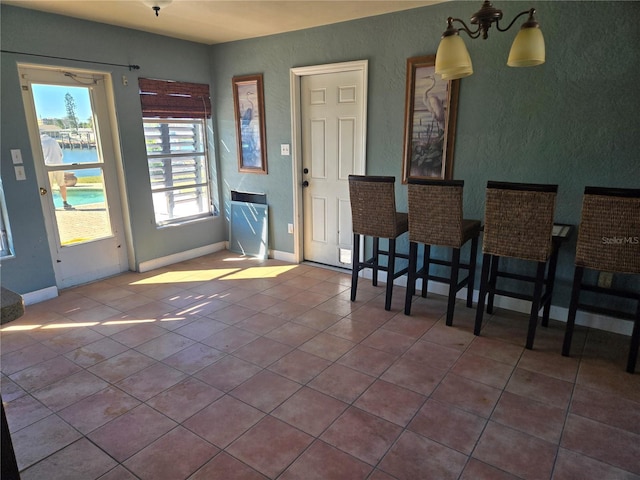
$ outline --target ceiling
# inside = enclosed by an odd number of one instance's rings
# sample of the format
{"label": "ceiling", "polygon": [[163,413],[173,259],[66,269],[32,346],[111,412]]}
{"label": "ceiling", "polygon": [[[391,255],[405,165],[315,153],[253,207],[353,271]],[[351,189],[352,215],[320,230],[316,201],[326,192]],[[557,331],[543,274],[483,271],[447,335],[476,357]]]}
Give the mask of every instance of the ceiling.
{"label": "ceiling", "polygon": [[435,4],[444,0],[317,0],[313,1],[299,0],[288,1],[270,0],[171,0],[156,0],[156,4],[170,3],[161,9],[157,18],[151,6],[155,1],[119,0],[0,0],[1,3],[124,27],[210,45],[298,30]]}

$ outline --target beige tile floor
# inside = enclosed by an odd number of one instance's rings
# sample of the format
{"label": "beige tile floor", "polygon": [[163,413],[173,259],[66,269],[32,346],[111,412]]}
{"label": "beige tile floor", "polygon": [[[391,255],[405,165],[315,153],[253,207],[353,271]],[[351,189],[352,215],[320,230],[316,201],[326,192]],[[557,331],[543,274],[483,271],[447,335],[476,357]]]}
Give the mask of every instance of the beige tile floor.
{"label": "beige tile floor", "polygon": [[539,328],[533,351],[523,349],[527,317],[502,310],[488,317],[480,337],[472,335],[473,311],[458,303],[453,327],[444,326],[445,303],[443,297],[416,298],[411,317],[402,313],[404,289],[395,288],[392,312],[384,311],[384,288],[361,281],[356,303],[349,302],[350,275],[318,267],[242,258],[225,251],[143,274],[129,273],[62,292],[58,298],[28,307],[24,317],[1,328],[2,394],[22,479],[278,479],[624,479],[640,478],[640,376],[624,373],[629,338],[584,328],[577,332],[571,359],[560,356],[563,325],[552,321],[549,328]]}

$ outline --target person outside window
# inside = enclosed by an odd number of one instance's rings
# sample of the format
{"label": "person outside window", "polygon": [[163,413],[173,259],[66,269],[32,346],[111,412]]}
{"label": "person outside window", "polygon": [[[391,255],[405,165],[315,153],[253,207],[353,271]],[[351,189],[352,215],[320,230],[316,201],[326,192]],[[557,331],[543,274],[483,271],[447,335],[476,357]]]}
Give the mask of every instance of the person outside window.
{"label": "person outside window", "polygon": [[[45,133],[41,133],[41,141],[45,164],[48,165],[59,165],[63,163],[63,152],[57,141]],[[64,176],[64,171],[60,170],[50,172],[51,179],[58,185],[64,208],[71,211],[73,208],[67,201],[67,188]]]}

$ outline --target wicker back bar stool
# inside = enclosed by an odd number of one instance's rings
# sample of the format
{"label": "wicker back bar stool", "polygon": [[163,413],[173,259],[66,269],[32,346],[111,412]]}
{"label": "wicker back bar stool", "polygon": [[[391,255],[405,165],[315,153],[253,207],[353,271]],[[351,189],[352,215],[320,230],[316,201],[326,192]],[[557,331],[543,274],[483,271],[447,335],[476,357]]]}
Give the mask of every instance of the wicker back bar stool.
{"label": "wicker back bar stool", "polygon": [[[399,236],[408,231],[408,214],[396,212],[394,183],[396,177],[388,176],[372,176],[348,175],[352,216],[353,244],[352,264],[351,301],[355,301],[358,281],[359,272],[366,268],[372,268],[372,283],[376,287],[378,271],[387,272],[385,306],[386,311],[391,309],[393,283],[395,279],[407,273],[407,267],[396,271],[396,258],[408,259],[408,255],[396,253],[396,240]],[[361,236],[369,236],[373,238],[373,251],[371,258],[360,261],[360,242]],[[388,250],[380,249],[380,238],[388,239]],[[387,256],[387,265],[381,264],[380,256]]]}
{"label": "wicker back bar stool", "polygon": [[[564,356],[569,356],[577,309],[604,314],[634,321],[626,371],[634,374],[640,342],[640,288],[606,288],[584,282],[583,278],[585,269],[620,274],[628,277],[640,275],[640,189],[633,189],[586,187],[584,191],[582,210],[576,250],[574,278],[562,352]],[[625,311],[621,307],[609,308],[591,303],[580,303],[580,291],[594,292],[601,295],[619,297],[637,301],[636,312]]]}
{"label": "wicker back bar stool", "polygon": [[[492,313],[495,294],[532,301],[526,343],[526,349],[532,349],[536,331],[539,309],[544,308],[542,324],[547,327],[557,259],[558,244],[552,241],[557,185],[513,183],[489,181],[487,185],[484,227],[483,252],[480,292],[477,307],[474,334],[480,335],[486,298],[488,313]],[[508,272],[499,270],[499,261],[500,257],[509,257],[533,262],[537,264],[535,276]],[[529,294],[497,288],[497,281],[500,277],[523,282],[533,283],[533,292]]]}
{"label": "wicker back bar stool", "polygon": [[[463,193],[464,181],[460,180],[443,181],[439,180],[409,178],[408,183],[408,204],[410,249],[409,254],[409,266],[404,313],[409,316],[411,312],[412,297],[415,293],[415,285],[418,278],[422,279],[422,297],[426,298],[429,279],[449,284],[446,324],[452,326],[455,305],[456,293],[467,285],[467,307],[473,307],[473,292],[478,242],[481,225],[479,220],[463,219]],[[433,258],[431,246],[449,247],[452,251],[451,261]],[[449,267],[450,273],[448,278],[429,273],[431,264]],[[461,248],[471,239],[471,248],[468,263],[460,263]],[[423,266],[417,269],[419,243],[424,245]],[[467,270],[467,276],[460,280],[458,271],[462,268]]]}

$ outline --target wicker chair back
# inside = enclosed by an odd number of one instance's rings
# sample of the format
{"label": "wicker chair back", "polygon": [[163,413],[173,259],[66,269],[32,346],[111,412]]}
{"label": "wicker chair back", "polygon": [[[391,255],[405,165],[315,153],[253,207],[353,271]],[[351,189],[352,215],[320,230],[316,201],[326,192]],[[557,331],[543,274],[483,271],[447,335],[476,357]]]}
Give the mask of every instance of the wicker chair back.
{"label": "wicker chair back", "polygon": [[602,271],[633,274],[640,274],[640,189],[621,189],[590,187],[586,187],[584,191],[581,219],[577,243],[575,265]]}
{"label": "wicker chair back", "polygon": [[557,189],[557,185],[525,184],[517,183],[495,182],[490,181],[487,185],[486,197],[483,253],[516,258],[540,262],[546,262],[552,253],[552,237]]}
{"label": "wicker chair back", "polygon": [[460,248],[464,242],[463,229],[463,181],[443,181],[415,179],[409,179],[408,192],[409,234],[410,241],[431,245],[446,246],[456,248]]}

